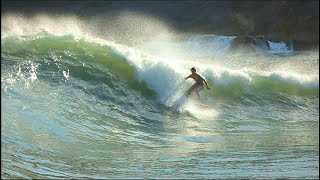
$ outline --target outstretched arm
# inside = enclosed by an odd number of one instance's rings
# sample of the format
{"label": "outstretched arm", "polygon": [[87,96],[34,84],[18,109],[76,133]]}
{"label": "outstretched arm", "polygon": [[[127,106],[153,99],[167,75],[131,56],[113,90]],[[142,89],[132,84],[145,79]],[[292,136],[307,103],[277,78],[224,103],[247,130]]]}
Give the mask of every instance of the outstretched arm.
{"label": "outstretched arm", "polygon": [[191,76],[190,74],[189,76],[184,79],[187,79],[191,77]]}

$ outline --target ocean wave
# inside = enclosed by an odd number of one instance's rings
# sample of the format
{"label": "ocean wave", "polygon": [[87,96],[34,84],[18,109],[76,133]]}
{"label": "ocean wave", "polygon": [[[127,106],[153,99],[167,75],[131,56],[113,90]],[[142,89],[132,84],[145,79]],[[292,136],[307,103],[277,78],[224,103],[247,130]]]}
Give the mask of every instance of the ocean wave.
{"label": "ocean wave", "polygon": [[[2,57],[17,57],[17,66],[20,72],[27,58],[31,67],[36,66],[36,70],[28,69],[27,73],[33,73],[33,79],[35,79],[37,74],[41,78],[51,81],[52,75],[51,71],[56,72],[61,79],[76,78],[80,79],[93,83],[109,83],[110,78],[114,78],[115,83],[123,81],[128,84],[131,89],[140,91],[145,95],[149,95],[155,94],[162,103],[167,104],[167,101],[177,94],[181,94],[193,83],[190,81],[185,81],[183,78],[189,74],[189,68],[193,64],[201,69],[201,73],[208,81],[213,90],[204,94],[209,95],[221,96],[232,95],[248,91],[259,92],[259,91],[282,92],[291,94],[308,95],[317,95],[319,86],[318,82],[319,78],[317,74],[311,74],[307,75],[280,71],[271,71],[254,70],[249,68],[239,69],[232,69],[221,66],[213,65],[209,62],[204,63],[157,57],[137,49],[120,44],[99,39],[92,39],[79,38],[72,36],[57,36],[43,32],[34,36],[20,37],[7,37],[2,44]],[[102,73],[111,74],[110,77],[105,77]]]}

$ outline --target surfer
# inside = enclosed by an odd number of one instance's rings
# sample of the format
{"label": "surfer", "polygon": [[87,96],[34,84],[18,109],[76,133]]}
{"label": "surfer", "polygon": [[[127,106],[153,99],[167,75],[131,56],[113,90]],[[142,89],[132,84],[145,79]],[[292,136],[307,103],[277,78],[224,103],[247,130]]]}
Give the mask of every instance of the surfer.
{"label": "surfer", "polygon": [[200,76],[200,75],[196,73],[196,69],[193,67],[192,69],[191,67],[191,72],[193,73],[184,79],[192,78],[197,82],[189,88],[186,92],[186,96],[189,96],[193,90],[194,91],[195,91],[197,95],[199,100],[200,100],[200,96],[199,92],[203,89],[204,84],[206,85],[207,89],[209,89],[210,91],[210,89],[207,84],[206,80]]}

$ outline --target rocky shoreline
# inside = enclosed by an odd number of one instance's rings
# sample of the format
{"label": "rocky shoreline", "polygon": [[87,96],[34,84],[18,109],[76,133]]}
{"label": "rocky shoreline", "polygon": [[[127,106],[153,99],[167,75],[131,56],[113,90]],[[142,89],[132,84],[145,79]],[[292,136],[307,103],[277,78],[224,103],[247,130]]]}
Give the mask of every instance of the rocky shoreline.
{"label": "rocky shoreline", "polygon": [[266,1],[237,1],[233,0],[225,1],[169,1],[108,1],[104,0],[84,1],[64,1],[60,0],[38,1],[21,1],[14,0],[10,1],[2,1],[2,14],[10,12],[15,12],[24,13],[30,15],[40,12],[59,14],[63,13],[70,14],[75,14],[80,17],[87,19],[106,16],[110,17],[124,10],[128,10],[148,14],[161,19],[168,23],[180,32],[186,34],[190,33],[203,34],[230,35],[241,36],[240,41],[244,41],[250,37],[254,37],[259,36],[262,41],[270,40],[275,42],[280,41],[289,42],[293,44],[295,50],[301,50],[319,47],[319,1],[315,0],[308,0],[302,1],[298,0]]}

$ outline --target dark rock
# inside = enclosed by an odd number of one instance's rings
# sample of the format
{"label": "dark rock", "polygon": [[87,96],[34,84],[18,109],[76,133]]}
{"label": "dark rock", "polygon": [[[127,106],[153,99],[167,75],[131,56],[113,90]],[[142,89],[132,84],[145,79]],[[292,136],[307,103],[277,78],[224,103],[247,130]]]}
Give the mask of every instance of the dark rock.
{"label": "dark rock", "polygon": [[230,47],[231,50],[245,50],[251,52],[256,52],[256,50],[254,48],[254,46],[265,50],[269,49],[269,43],[265,39],[263,35],[260,35],[255,37],[247,35],[243,35],[245,36],[238,36],[232,40]]}

